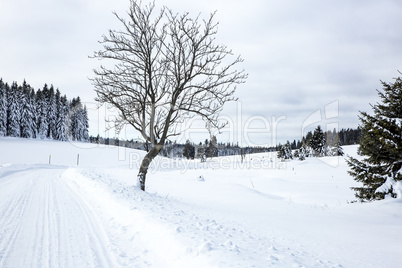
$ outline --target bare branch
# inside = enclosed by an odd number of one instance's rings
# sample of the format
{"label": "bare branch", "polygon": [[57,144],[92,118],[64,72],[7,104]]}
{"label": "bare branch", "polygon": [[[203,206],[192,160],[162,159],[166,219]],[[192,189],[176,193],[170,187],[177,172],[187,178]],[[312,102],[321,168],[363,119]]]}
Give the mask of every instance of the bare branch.
{"label": "bare branch", "polygon": [[236,86],[245,82],[247,75],[243,70],[236,70],[236,66],[243,61],[224,45],[216,44],[215,38],[219,24],[215,22],[215,13],[210,14],[209,18],[202,20],[199,16],[192,18],[189,13],[178,14],[165,7],[157,12],[153,3],[142,7],[136,0],[130,0],[130,9],[124,18],[115,13],[116,18],[121,22],[122,30],[109,30],[100,42],[103,46],[102,50],[94,52],[93,58],[101,60],[103,64],[94,71],[95,77],[91,79],[97,94],[97,100],[101,103],[108,103],[116,107],[119,112],[118,125],[129,124],[141,133],[144,139],[154,145],[163,145],[167,138],[179,134],[176,127],[183,122],[183,118],[196,115],[202,116],[206,122],[217,129],[223,126],[218,121],[219,114],[226,102],[238,100],[234,97]]}

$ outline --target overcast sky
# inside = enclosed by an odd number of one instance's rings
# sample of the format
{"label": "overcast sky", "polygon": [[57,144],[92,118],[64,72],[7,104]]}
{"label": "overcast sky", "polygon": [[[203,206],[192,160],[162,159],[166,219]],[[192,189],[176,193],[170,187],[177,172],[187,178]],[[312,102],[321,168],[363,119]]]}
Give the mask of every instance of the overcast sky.
{"label": "overcast sky", "polygon": [[[327,0],[283,0],[279,1],[255,0],[210,0],[196,1],[174,0],[156,0],[157,7],[165,5],[178,12],[188,11],[196,17],[200,12],[203,17],[216,10],[216,19],[219,23],[218,42],[225,44],[245,60],[241,66],[249,75],[247,82],[239,86],[236,94],[239,99],[239,103],[229,103],[222,114],[234,122],[230,131],[218,136],[218,141],[247,142],[256,145],[270,145],[295,139],[300,139],[305,130],[320,124],[325,128],[356,128],[358,124],[358,111],[371,111],[369,104],[378,101],[376,89],[381,89],[380,79],[388,82],[398,75],[397,69],[402,71],[402,1],[398,0]],[[70,98],[79,95],[90,110],[90,135],[106,134],[102,124],[104,111],[98,112],[93,109],[95,93],[88,77],[93,76],[92,69],[98,66],[99,62],[87,57],[100,47],[98,42],[108,29],[118,28],[119,24],[111,11],[123,14],[129,6],[129,0],[1,0],[0,15],[0,76],[6,82],[16,81],[21,84],[24,79],[36,89],[43,87],[44,83],[52,84]],[[180,138],[191,138],[196,143],[207,136],[195,135],[195,130]],[[127,130],[124,135],[128,138],[138,138],[137,134]]]}

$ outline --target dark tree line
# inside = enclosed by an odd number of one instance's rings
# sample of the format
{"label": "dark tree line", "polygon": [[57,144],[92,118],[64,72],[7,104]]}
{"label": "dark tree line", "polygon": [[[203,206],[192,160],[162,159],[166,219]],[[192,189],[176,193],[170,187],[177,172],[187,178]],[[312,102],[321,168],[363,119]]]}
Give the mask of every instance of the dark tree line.
{"label": "dark tree line", "polygon": [[141,150],[147,151],[147,146],[144,142],[137,140],[132,139],[130,140],[123,140],[116,138],[104,138],[99,135],[95,136],[97,137],[91,136],[89,138],[89,142],[92,143],[106,145],[111,145]]}
{"label": "dark tree line", "polygon": [[343,145],[352,145],[359,144],[361,140],[362,132],[361,128],[359,126],[357,129],[353,129],[347,128],[349,129],[343,129],[338,132],[338,136],[340,144]]}
{"label": "dark tree line", "polygon": [[[185,144],[178,143],[174,141],[167,141],[160,154],[165,157],[176,158],[184,157],[190,159],[197,159],[210,158],[219,156],[242,155],[256,153],[266,152],[275,150],[275,147],[242,147],[237,144],[231,143],[230,142],[226,143],[218,142],[216,137],[214,136],[209,140],[207,139],[203,142],[195,143],[187,140]],[[139,140],[123,140],[116,138],[104,138],[99,136],[90,136],[88,140],[92,143],[107,145],[111,145],[147,151],[151,149],[152,145]]]}
{"label": "dark tree line", "polygon": [[[349,128],[338,131],[335,129],[324,132],[325,140],[327,145],[334,146],[338,142],[341,146],[348,145],[352,145],[359,144],[361,139],[361,130],[359,126],[358,128],[354,129]],[[308,144],[310,140],[313,136],[313,131],[309,131],[301,140],[293,140],[293,142],[288,141],[290,146],[291,150],[300,149],[303,144]],[[275,147],[275,151],[279,151],[281,144]],[[321,130],[321,125],[320,128]]]}
{"label": "dark tree line", "polygon": [[89,137],[88,132],[88,117],[86,107],[82,105],[80,98],[73,98],[70,102],[67,98],[66,95],[62,96],[59,90],[54,88],[51,84],[49,88],[46,83],[43,88],[36,91],[25,81],[20,86],[14,81],[11,86],[0,78],[0,136],[4,136],[30,138],[51,139],[65,141],[70,140],[83,141],[87,141]]}
{"label": "dark tree line", "polygon": [[[280,144],[272,147],[255,147],[247,146],[243,147],[231,142],[226,143],[218,142],[214,135],[210,140],[207,139],[203,142],[195,143],[188,140],[183,144],[168,140],[161,151],[161,155],[165,157],[177,158],[184,157],[190,159],[197,159],[210,158],[220,156],[241,155],[277,151],[284,155],[284,159],[296,158],[303,159],[310,156],[316,156],[320,154],[320,146],[315,145],[319,140],[318,138],[312,139],[314,133],[310,131],[300,140],[291,142],[289,141],[283,145]],[[325,138],[321,143],[327,147],[332,147],[331,151],[326,151],[327,155],[335,155],[342,154],[337,150],[340,146],[358,144],[360,140],[361,132],[361,128],[353,129],[343,129],[323,132],[321,136],[322,128],[315,134]],[[90,142],[94,143],[119,146],[124,147],[149,151],[151,147],[151,144],[136,140],[120,140],[116,138],[103,138],[98,135],[97,137],[90,137]],[[316,154],[312,148],[315,148]]]}
{"label": "dark tree line", "polygon": [[[283,145],[280,144],[272,147],[253,147],[249,146],[243,147],[231,142],[226,143],[218,142],[214,135],[210,140],[207,139],[203,142],[195,143],[187,140],[185,144],[170,141],[167,141],[160,154],[165,157],[177,158],[184,157],[190,159],[197,159],[210,158],[218,156],[241,155],[277,151],[280,153],[280,157],[285,159],[298,158],[302,160],[310,156],[317,156],[323,153],[325,148],[326,155],[337,155],[341,154],[341,150],[340,146],[357,144],[360,140],[361,132],[361,128],[353,129],[341,129],[339,132],[335,130],[323,132],[320,126],[315,132],[314,138],[314,132],[310,131],[300,140],[291,142],[289,141]],[[119,146],[124,147],[149,151],[152,145],[138,140],[120,140],[116,138],[103,138],[98,135],[97,137],[90,137],[90,142],[94,143]],[[326,147],[331,147],[330,151]]]}
{"label": "dark tree line", "polygon": [[329,131],[324,132],[320,126],[317,126],[314,131],[310,131],[300,140],[296,142],[296,139],[292,142],[287,141],[284,145],[279,144],[276,149],[278,152],[278,157],[285,160],[288,159],[298,158],[299,160],[303,160],[307,157],[319,157],[328,156],[343,155],[342,145],[348,145],[359,144],[361,137],[361,128],[353,129],[342,129],[338,132],[335,128],[333,131]]}

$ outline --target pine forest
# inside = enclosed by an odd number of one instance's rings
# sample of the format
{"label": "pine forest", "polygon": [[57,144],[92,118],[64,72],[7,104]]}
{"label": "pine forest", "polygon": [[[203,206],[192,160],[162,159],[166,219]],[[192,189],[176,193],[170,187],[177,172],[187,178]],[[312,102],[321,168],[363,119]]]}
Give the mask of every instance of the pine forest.
{"label": "pine forest", "polygon": [[88,116],[86,107],[81,102],[80,97],[73,98],[72,100],[68,100],[66,96],[61,94],[59,90],[45,84],[43,88],[35,91],[25,80],[21,86],[14,82],[10,85],[6,83],[0,78],[0,136],[4,136],[28,138],[50,139],[64,141],[72,140],[75,141],[86,141],[89,139],[88,130]]}

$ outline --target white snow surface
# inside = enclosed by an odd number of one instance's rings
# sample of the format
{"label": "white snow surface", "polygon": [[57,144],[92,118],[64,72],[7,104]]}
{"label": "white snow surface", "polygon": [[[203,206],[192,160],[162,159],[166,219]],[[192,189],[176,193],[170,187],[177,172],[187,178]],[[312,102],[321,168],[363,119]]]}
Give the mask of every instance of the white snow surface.
{"label": "white snow surface", "polygon": [[[144,152],[130,149],[89,144],[9,138],[0,138],[0,267],[402,267],[402,200],[398,198],[369,203],[351,203],[355,198],[351,187],[358,185],[347,173],[348,168],[343,157],[309,158],[304,161],[279,162],[275,153],[249,154],[242,163],[238,156],[209,159],[204,164],[197,160],[173,160],[157,156],[147,176],[145,193],[136,188],[138,167]],[[356,157],[356,146],[346,146],[343,151]]]}

